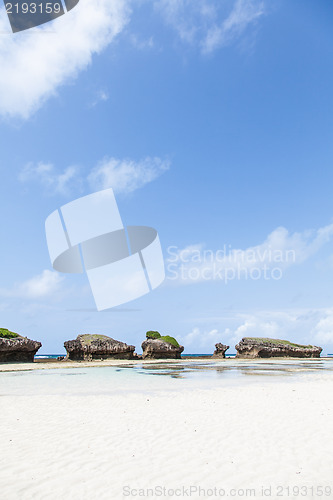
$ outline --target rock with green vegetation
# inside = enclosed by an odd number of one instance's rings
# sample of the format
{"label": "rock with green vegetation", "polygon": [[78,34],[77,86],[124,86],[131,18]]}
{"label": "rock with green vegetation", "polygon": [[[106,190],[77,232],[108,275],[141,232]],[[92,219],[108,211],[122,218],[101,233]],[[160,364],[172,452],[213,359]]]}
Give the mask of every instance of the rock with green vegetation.
{"label": "rock with green vegetation", "polygon": [[217,343],[216,345],[215,343],[215,350],[212,357],[215,358],[225,358],[225,353],[229,348],[230,347],[221,343]]}
{"label": "rock with green vegetation", "polygon": [[161,336],[159,332],[157,331],[149,331],[147,332],[146,333],[146,338],[149,339],[154,339],[161,338]]}
{"label": "rock with green vegetation", "polygon": [[161,336],[160,339],[161,340],[170,344],[174,346],[175,347],[180,347],[179,344],[175,338],[167,335],[168,336]]}
{"label": "rock with green vegetation", "polygon": [[16,338],[20,336],[16,333],[12,332],[7,329],[3,328],[0,328],[0,338]]}
{"label": "rock with green vegetation", "polygon": [[235,346],[237,353],[236,358],[259,358],[282,357],[313,358],[319,358],[322,350],[322,348],[317,346],[296,344],[285,340],[266,338],[245,337]]}
{"label": "rock with green vegetation", "polygon": [[36,353],[42,345],[40,342],[34,341],[20,335],[16,333],[10,331],[4,328],[0,328],[0,362],[33,362]]}
{"label": "rock with green vegetation", "polygon": [[65,341],[64,346],[67,352],[66,360],[86,361],[112,359],[134,359],[136,356],[135,352],[135,347],[114,339],[105,335],[95,334],[84,334],[78,336],[75,340]]}
{"label": "rock with green vegetation", "polygon": [[143,356],[142,354],[143,359],[180,359],[183,351],[184,347],[179,345],[179,344],[175,338],[170,336],[161,336],[158,332],[154,331],[150,331],[146,333],[146,340],[142,344]]}

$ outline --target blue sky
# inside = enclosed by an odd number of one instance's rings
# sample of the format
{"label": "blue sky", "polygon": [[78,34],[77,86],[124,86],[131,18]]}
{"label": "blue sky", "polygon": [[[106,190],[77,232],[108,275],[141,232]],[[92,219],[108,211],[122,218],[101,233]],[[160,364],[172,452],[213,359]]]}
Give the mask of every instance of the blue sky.
{"label": "blue sky", "polygon": [[[81,333],[104,333],[137,346],[138,353],[146,330],[154,329],[178,337],[187,352],[212,352],[217,341],[232,346],[244,336],[268,336],[324,346],[324,352],[333,352],[333,213],[332,200],[333,118],[332,107],[333,6],[330,1],[286,0],[232,0],[228,1],[150,0],[84,0],[68,14],[43,27],[12,35],[5,11],[0,9],[0,100],[1,238],[0,325],[43,342],[43,353],[63,352],[63,342]],[[163,285],[148,295],[116,309],[98,313],[85,276],[63,275],[51,270],[43,225],[48,214],[71,200],[107,187],[114,188],[124,224],[153,226],[158,230],[166,262],[167,278]],[[240,259],[248,256],[238,280],[211,279],[210,271],[238,267],[233,250],[242,251]],[[278,266],[279,279],[249,279],[250,270],[265,265],[270,272]],[[215,253],[226,247],[229,257],[218,263]],[[197,279],[180,279],[181,270],[192,273]],[[268,255],[268,249],[282,258],[278,265]],[[170,264],[170,248],[177,253],[177,261]],[[202,270],[208,267],[209,279],[203,279]],[[249,248],[257,257],[249,262]]]}

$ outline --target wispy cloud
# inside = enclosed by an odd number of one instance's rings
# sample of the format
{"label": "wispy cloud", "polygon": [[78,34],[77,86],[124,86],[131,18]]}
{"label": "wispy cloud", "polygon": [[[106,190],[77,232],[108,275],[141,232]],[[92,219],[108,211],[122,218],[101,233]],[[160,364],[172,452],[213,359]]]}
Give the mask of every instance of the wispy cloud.
{"label": "wispy cloud", "polygon": [[[76,8],[47,25],[11,36],[9,24],[4,8],[0,9],[0,32],[4,33],[0,38],[0,116],[27,119],[39,109],[45,101],[56,94],[62,86],[76,79],[80,72],[91,64],[93,56],[104,50],[124,29],[129,22],[135,4],[129,0],[85,0],[80,2]],[[264,12],[264,0],[235,0],[229,1],[203,0],[197,3],[190,0],[152,0],[151,4],[162,16],[164,21],[174,29],[181,41],[199,47],[202,53],[208,54],[222,46],[231,43],[242,35],[248,26],[254,25]],[[142,39],[129,31],[129,35],[132,45],[138,50],[149,49],[154,46],[153,36]],[[101,93],[95,103],[105,100],[107,94]]]}
{"label": "wispy cloud", "polygon": [[307,345],[307,344],[323,346],[324,345],[333,345],[333,308],[325,308],[317,309],[296,309],[272,311],[258,311],[251,314],[238,314],[236,318],[236,326],[230,330],[230,341],[236,343],[244,337],[248,336],[276,338],[284,339]]}
{"label": "wispy cloud", "polygon": [[264,5],[262,1],[246,0],[237,0],[232,11],[226,19],[221,23],[216,23],[209,28],[205,37],[202,43],[202,52],[208,54],[221,47],[227,45],[237,38],[239,38],[248,26],[256,22],[264,13]]}
{"label": "wispy cloud", "polygon": [[320,343],[326,344],[333,345],[333,308],[331,308],[326,310],[322,313],[321,317],[314,327],[312,331],[315,336],[316,341]]}
{"label": "wispy cloud", "polygon": [[48,297],[60,291],[61,284],[65,278],[55,271],[45,270],[40,274],[20,283],[16,283],[11,289],[0,289],[0,295],[3,297],[31,299],[40,299]]}
{"label": "wispy cloud", "polygon": [[155,45],[153,36],[148,37],[150,38],[145,39],[141,38],[134,34],[133,33],[130,37],[131,44],[137,49],[140,50],[148,50],[154,48]]}
{"label": "wispy cloud", "polygon": [[19,175],[19,180],[23,183],[32,182],[36,182],[44,187],[47,194],[53,195],[57,194],[64,195],[69,195],[75,187],[76,192],[82,183],[79,173],[79,169],[75,166],[70,166],[66,168],[61,172],[57,171],[53,164],[40,162],[36,164],[30,162],[22,169]]}
{"label": "wispy cloud", "polygon": [[205,281],[220,280],[226,282],[236,279],[251,279],[253,272],[254,279],[258,279],[258,271],[263,278],[268,279],[266,271],[276,270],[275,275],[271,274],[272,279],[280,279],[280,272],[293,265],[300,264],[315,254],[326,244],[333,239],[333,223],[325,227],[300,233],[296,232],[290,234],[286,228],[280,227],[268,235],[264,242],[246,249],[231,249],[226,245],[222,248],[215,250],[206,249],[203,244],[193,244],[184,248],[172,247],[168,248],[167,266],[169,282],[177,285],[200,283]]}
{"label": "wispy cloud", "polygon": [[170,168],[169,161],[161,159],[157,157],[152,158],[148,157],[142,160],[137,162],[129,159],[121,160],[114,158],[105,158],[96,166],[88,176],[88,180],[91,186],[95,189],[105,189],[111,187],[117,192],[126,193],[130,193],[140,188],[156,179]]}
{"label": "wispy cloud", "polygon": [[234,346],[244,337],[249,336],[279,338],[283,338],[288,335],[294,337],[294,333],[292,328],[299,315],[297,312],[265,311],[260,311],[251,314],[237,313],[220,319],[221,324],[227,325],[222,329],[202,327],[202,325],[194,326],[190,332],[182,336],[179,336],[180,341],[186,348],[187,352],[193,351],[208,352],[212,352],[216,343],[222,343],[230,346],[230,352],[235,352]]}
{"label": "wispy cloud", "polygon": [[106,157],[90,170],[89,174],[83,175],[78,167],[74,166],[70,166],[61,171],[57,170],[53,164],[49,163],[40,162],[36,164],[32,163],[28,163],[20,172],[18,177],[21,183],[35,182],[42,186],[48,195],[70,195],[80,193],[84,190],[100,190],[112,187],[116,193],[130,193],[145,186],[156,179],[168,170],[170,166],[170,162],[157,157],[147,157],[141,160],[136,161],[129,159],[119,159]]}
{"label": "wispy cloud", "polygon": [[[54,95],[61,85],[77,77],[78,73],[87,67],[91,62],[93,55],[102,51],[122,31],[128,20],[129,16],[128,2],[123,0],[84,0],[74,9],[51,24],[26,32],[19,33],[14,36],[4,35],[0,37],[0,115],[7,117],[19,117],[25,119],[29,118],[49,97]],[[9,30],[9,24],[3,8],[0,12],[0,31],[5,32]]]}
{"label": "wispy cloud", "polygon": [[158,0],[155,4],[155,8],[162,14],[165,20],[177,33],[181,41],[194,46],[198,46],[203,54],[208,54],[221,47],[229,44],[236,40],[243,34],[247,27],[254,24],[264,13],[264,0],[234,0],[230,2],[209,0],[203,0],[200,2],[194,2],[191,0]]}
{"label": "wispy cloud", "polygon": [[228,327],[225,331],[221,331],[215,328],[209,330],[200,328],[196,326],[187,334],[178,336],[180,342],[186,349],[188,353],[192,350],[200,351],[201,353],[210,352],[214,349],[215,343],[221,342],[225,342],[230,335],[231,331]]}
{"label": "wispy cloud", "polygon": [[[251,312],[235,312],[225,313],[222,317],[206,318],[197,323],[184,335],[178,335],[179,340],[188,352],[213,353],[215,343],[220,342],[230,346],[229,352],[235,352],[235,345],[244,337],[263,337],[283,339],[302,344],[324,346],[332,353],[333,341],[333,308],[321,309],[315,309],[260,310]],[[216,329],[215,324],[223,324],[222,328]]]}
{"label": "wispy cloud", "polygon": [[92,108],[98,105],[99,103],[108,101],[109,99],[109,93],[105,90],[101,89],[96,92],[92,101],[90,104],[91,109]]}

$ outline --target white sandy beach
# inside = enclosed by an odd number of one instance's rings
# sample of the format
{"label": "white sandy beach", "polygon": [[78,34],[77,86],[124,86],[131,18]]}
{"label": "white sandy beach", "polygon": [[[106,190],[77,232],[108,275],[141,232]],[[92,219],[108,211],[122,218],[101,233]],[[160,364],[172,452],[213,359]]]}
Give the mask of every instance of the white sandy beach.
{"label": "white sandy beach", "polygon": [[[142,376],[132,390],[118,391],[116,385],[111,387],[109,393],[71,393],[67,391],[64,395],[52,391],[35,394],[32,387],[28,392],[8,394],[1,384],[1,439],[0,498],[6,500],[49,499],[73,499],[77,500],[138,498],[222,498],[227,496],[237,498],[288,498],[287,490],[289,486],[289,498],[319,498],[317,487],[332,486],[331,497],[325,489],[322,498],[331,498],[333,494],[332,464],[333,460],[333,379],[329,372],[284,380],[277,378],[260,382],[214,384],[196,389],[194,383],[186,384],[179,380]],[[306,487],[296,495],[291,495],[301,486]],[[15,383],[20,387],[21,371]]]}

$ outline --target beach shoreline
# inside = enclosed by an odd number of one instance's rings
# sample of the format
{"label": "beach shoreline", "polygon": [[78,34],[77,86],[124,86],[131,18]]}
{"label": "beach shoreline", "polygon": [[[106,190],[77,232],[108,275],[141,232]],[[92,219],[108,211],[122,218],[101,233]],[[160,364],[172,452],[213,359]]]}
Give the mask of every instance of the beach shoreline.
{"label": "beach shoreline", "polygon": [[[242,377],[235,386],[228,378],[213,376],[200,385],[201,376],[189,383],[186,379],[144,375],[134,370],[85,370],[47,372],[3,373],[2,414],[0,421],[0,436],[3,464],[0,470],[0,484],[3,497],[9,500],[38,498],[76,500],[142,498],[219,498],[223,496],[263,498],[263,488],[272,499],[289,498],[294,488],[303,488],[302,498],[318,498],[317,492],[322,488],[333,488],[331,469],[333,444],[332,425],[333,399],[333,373],[324,369],[302,372],[294,377]],[[92,363],[74,363],[80,367],[93,367]],[[154,360],[144,362],[146,366],[162,363]],[[211,495],[214,488],[223,495]],[[119,367],[119,360],[115,360],[111,366]],[[219,365],[228,364],[228,360],[220,360]],[[124,368],[134,362],[125,361]],[[183,360],[171,360],[178,365]]]}
{"label": "beach shoreline", "polygon": [[114,359],[86,361],[59,360],[55,359],[38,359],[31,363],[14,362],[0,363],[0,372],[23,371],[74,368],[84,368],[122,366],[140,365],[165,364],[175,363],[180,364],[184,362],[204,363],[210,361],[216,363],[226,363],[231,360],[237,362],[265,363],[284,362],[301,362],[310,363],[316,361],[333,361],[333,357],[307,358],[279,357],[270,358],[250,359],[230,357],[219,359],[211,356],[191,357],[184,356],[180,359],[134,359],[130,360],[126,359]]}

